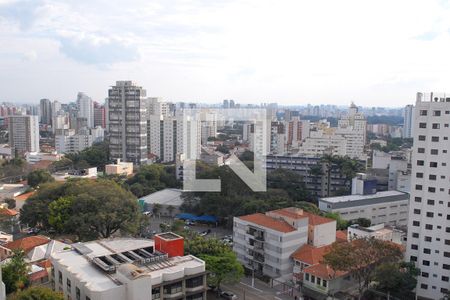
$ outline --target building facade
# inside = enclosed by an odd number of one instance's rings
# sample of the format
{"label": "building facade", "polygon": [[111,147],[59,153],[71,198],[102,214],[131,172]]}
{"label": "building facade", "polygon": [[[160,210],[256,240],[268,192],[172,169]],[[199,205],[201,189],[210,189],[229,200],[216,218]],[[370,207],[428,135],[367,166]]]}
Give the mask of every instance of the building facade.
{"label": "building facade", "polygon": [[39,124],[37,116],[32,116],[18,115],[16,116],[9,116],[9,142],[11,149],[12,156],[16,154],[22,155],[28,152],[39,152]]}
{"label": "building facade", "polygon": [[108,126],[110,138],[110,155],[112,159],[120,159],[126,162],[132,162],[138,165],[147,162],[147,134],[146,105],[145,101],[146,91],[141,87],[136,85],[130,81],[117,81],[115,86],[111,87],[108,92]]}
{"label": "building facade", "polygon": [[155,236],[154,240],[144,239],[122,238],[109,239],[73,244],[71,249],[52,254],[51,259],[52,266],[51,281],[54,290],[62,292],[65,299],[98,300],[150,300],[175,299],[198,300],[206,299],[206,279],[205,262],[191,255],[183,256],[183,238],[172,233],[163,233]]}
{"label": "building facade", "polygon": [[404,109],[404,113],[403,118],[404,116],[403,131],[403,137],[406,138],[412,138],[413,136],[414,116],[414,106],[412,105],[406,105]]}
{"label": "building facade", "polygon": [[407,252],[406,256],[408,260],[414,262],[421,271],[416,289],[417,296],[421,299],[443,299],[443,293],[450,291],[450,183],[449,179],[450,169],[450,143],[449,139],[450,109],[450,95],[436,94],[432,93],[428,94],[418,93],[414,116],[414,146],[413,153],[411,193],[409,215]]}

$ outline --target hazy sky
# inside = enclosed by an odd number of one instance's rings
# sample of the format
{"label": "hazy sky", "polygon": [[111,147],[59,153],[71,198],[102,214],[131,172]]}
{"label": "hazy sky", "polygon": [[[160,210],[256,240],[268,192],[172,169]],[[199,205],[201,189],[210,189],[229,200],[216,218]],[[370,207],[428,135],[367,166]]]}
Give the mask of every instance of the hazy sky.
{"label": "hazy sky", "polygon": [[249,103],[276,102],[287,104],[318,103],[347,104],[351,101],[363,106],[399,106],[414,102],[416,91],[450,92],[450,5],[449,1],[379,0],[375,1],[353,0],[231,1],[217,0],[174,1],[168,0],[155,1],[73,0],[66,1],[36,0],[24,1],[0,0],[0,101],[35,102],[44,97],[66,101],[75,99],[77,91],[83,91],[97,100],[104,100],[108,87],[118,80],[132,80],[146,88],[149,95],[161,97],[169,101],[199,101],[213,103],[228,99]]}

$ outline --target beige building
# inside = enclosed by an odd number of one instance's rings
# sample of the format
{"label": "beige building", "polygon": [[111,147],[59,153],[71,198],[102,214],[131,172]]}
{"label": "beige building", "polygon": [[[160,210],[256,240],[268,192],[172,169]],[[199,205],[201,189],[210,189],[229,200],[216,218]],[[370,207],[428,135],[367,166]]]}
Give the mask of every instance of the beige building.
{"label": "beige building", "polygon": [[128,176],[133,174],[133,163],[129,162],[121,162],[120,159],[117,159],[117,163],[115,164],[109,164],[105,166],[105,171],[106,175],[123,175]]}

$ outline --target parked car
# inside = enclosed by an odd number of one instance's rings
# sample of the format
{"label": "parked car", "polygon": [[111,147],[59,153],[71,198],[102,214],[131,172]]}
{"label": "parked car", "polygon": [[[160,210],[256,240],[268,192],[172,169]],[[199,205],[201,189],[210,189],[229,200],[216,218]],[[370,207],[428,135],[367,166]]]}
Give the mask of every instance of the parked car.
{"label": "parked car", "polygon": [[186,225],[191,226],[195,225],[195,222],[190,220],[186,220],[185,223]]}
{"label": "parked car", "polygon": [[231,300],[235,300],[239,298],[234,294],[232,292],[226,291],[224,291],[220,293],[220,296],[223,298]]}
{"label": "parked car", "polygon": [[147,216],[151,216],[152,214],[152,212],[151,211],[147,211],[142,213]]}

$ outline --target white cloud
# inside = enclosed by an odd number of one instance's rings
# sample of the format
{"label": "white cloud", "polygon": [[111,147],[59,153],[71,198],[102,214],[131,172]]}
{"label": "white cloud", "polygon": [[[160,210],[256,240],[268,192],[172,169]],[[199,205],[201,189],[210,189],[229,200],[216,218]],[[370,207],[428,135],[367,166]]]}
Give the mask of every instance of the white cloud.
{"label": "white cloud", "polygon": [[[3,74],[15,74],[9,78],[0,74],[1,81],[17,87],[21,77],[30,81],[30,73],[22,74],[20,64],[27,68],[34,68],[45,62],[44,70],[64,69],[68,72],[48,75],[68,78],[60,88],[62,98],[72,98],[78,87],[101,99],[105,97],[107,86],[116,80],[129,78],[141,83],[150,93],[165,97],[169,100],[199,100],[220,102],[222,98],[233,97],[242,102],[277,101],[283,103],[321,102],[332,103],[346,103],[353,100],[362,105],[402,105],[413,102],[416,90],[449,90],[450,72],[448,56],[449,50],[450,7],[440,1],[401,0],[395,1],[328,0],[306,1],[291,0],[281,1],[201,1],[130,1],[125,5],[120,1],[66,1],[40,0],[0,1],[0,41],[24,57],[24,53],[31,55],[33,66],[29,60],[15,61],[8,55],[0,55],[0,65],[4,62],[8,69]],[[36,92],[29,88],[17,95],[17,89],[11,89],[11,93],[0,95],[2,99],[34,99]],[[55,47],[52,60],[48,56],[42,47]],[[99,77],[87,79],[83,72],[89,72]],[[43,80],[36,75],[33,81]],[[20,86],[27,86],[27,82],[20,82]]]}

